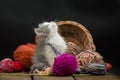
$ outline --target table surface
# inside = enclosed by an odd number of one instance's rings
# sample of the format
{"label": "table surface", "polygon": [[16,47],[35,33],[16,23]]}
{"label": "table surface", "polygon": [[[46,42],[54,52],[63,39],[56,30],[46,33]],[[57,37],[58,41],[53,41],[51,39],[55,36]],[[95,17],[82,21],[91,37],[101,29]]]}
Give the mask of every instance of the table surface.
{"label": "table surface", "polygon": [[96,75],[95,77],[95,75],[85,74],[74,74],[71,76],[44,76],[34,75],[34,76],[29,74],[21,73],[0,73],[0,80],[120,80],[120,77],[115,74],[109,73],[105,75],[101,75],[100,77],[100,75]]}

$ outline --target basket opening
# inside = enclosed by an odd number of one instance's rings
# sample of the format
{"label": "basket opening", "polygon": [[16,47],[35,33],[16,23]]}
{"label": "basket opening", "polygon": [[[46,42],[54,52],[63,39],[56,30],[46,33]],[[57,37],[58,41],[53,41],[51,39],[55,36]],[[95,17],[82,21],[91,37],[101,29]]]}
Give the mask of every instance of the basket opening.
{"label": "basket opening", "polygon": [[[59,27],[59,31],[61,35],[65,38],[66,42],[73,42],[79,46],[80,46],[81,50],[84,50],[86,45],[89,43],[87,43],[88,41],[87,40],[89,39],[86,38],[87,36],[82,29],[77,26],[73,25],[70,25],[66,24],[68,25],[63,24],[65,25],[60,25]],[[73,26],[74,26],[74,27],[73,28]]]}

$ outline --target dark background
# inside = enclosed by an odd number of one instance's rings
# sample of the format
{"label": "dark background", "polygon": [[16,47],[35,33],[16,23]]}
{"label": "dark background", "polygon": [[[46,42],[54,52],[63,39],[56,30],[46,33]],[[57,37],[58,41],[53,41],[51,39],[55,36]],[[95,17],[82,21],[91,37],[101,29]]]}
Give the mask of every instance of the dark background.
{"label": "dark background", "polygon": [[120,33],[120,0],[0,0],[0,60],[7,57],[13,58],[13,53],[14,51],[19,45],[24,44],[30,42],[30,43],[34,43],[34,39],[35,35],[33,31],[33,28],[37,26],[37,24],[44,21],[57,20],[73,20],[78,22],[84,25],[91,33],[93,37],[95,45],[96,45],[97,49],[98,52],[103,56],[105,61],[110,63],[113,65],[120,65],[120,39],[119,31]]}

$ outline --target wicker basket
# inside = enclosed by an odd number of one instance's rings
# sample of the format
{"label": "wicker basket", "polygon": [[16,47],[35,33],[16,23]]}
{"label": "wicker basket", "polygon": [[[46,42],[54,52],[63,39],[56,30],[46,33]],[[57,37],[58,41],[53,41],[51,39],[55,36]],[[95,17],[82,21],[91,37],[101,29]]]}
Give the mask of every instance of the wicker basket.
{"label": "wicker basket", "polygon": [[89,49],[90,51],[90,48],[93,52],[94,50],[95,52],[96,48],[93,42],[93,39],[89,31],[82,25],[81,24],[74,21],[61,21],[57,22],[57,23],[59,27],[59,30],[60,34],[64,37],[67,42],[72,42],[78,45],[81,49],[82,50]]}
{"label": "wicker basket", "polygon": [[[57,24],[59,27],[59,33],[65,38],[66,42],[72,42],[76,44],[80,47],[82,51],[86,49],[88,49],[94,51],[96,50],[96,48],[93,42],[93,39],[89,31],[82,25],[81,24],[74,21],[58,21]],[[38,41],[38,37],[36,34],[35,41],[36,43]]]}

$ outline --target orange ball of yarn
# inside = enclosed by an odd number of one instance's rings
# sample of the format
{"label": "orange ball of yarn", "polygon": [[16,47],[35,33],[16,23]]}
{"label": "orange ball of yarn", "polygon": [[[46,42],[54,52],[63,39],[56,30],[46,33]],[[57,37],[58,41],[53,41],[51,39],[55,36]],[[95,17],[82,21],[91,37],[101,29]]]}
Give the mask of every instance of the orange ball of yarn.
{"label": "orange ball of yarn", "polygon": [[112,69],[112,65],[111,64],[106,62],[105,65],[106,63],[106,67],[107,71],[110,71]]}
{"label": "orange ball of yarn", "polygon": [[29,71],[30,68],[32,64],[31,60],[35,49],[35,45],[30,43],[22,45],[21,45],[15,50],[13,54],[14,58],[15,61],[19,62],[22,66],[23,69],[27,71]]}

